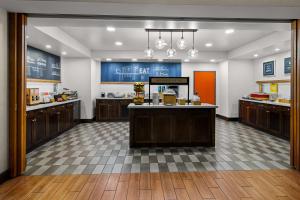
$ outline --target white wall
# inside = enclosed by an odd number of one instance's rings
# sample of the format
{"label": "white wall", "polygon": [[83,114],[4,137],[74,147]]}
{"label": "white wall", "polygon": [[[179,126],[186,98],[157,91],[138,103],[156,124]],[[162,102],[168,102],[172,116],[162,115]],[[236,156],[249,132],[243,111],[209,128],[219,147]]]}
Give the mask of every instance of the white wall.
{"label": "white wall", "polygon": [[[258,81],[259,80],[267,80],[286,79],[290,79],[290,74],[284,74],[284,58],[290,57],[292,53],[288,52],[284,52],[284,53],[275,54],[271,56],[266,57],[257,59],[254,60],[254,82]],[[273,76],[263,76],[263,64],[264,62],[273,61],[271,60],[275,60],[275,75]],[[291,88],[290,87],[290,83],[287,83],[283,84],[279,84],[278,89],[279,97],[286,98],[290,98],[290,92]],[[269,88],[269,84],[265,84],[263,88],[264,88],[264,92],[270,92]],[[256,89],[258,92],[258,86],[256,83]]]}
{"label": "white wall", "polygon": [[0,174],[8,169],[8,134],[8,77],[7,44],[7,12],[4,10],[0,8],[0,89],[1,93],[0,98]]}
{"label": "white wall", "polygon": [[228,74],[229,70],[228,69],[228,61],[224,61],[219,64],[220,78],[220,96],[218,114],[219,114],[223,116],[228,116],[228,79]]}
{"label": "white wall", "polygon": [[81,119],[91,119],[94,117],[93,110],[92,87],[91,84],[91,73],[92,69],[91,64],[92,60],[91,59],[69,58],[62,58],[61,63],[62,87],[68,88],[72,90],[77,90],[80,98],[82,99],[81,104]]}
{"label": "white wall", "polygon": [[255,92],[255,88],[256,84],[253,80],[254,73],[253,66],[253,62],[250,60],[229,60],[228,71],[228,91],[227,95],[228,95],[228,108],[226,117],[233,118],[235,118],[239,116],[239,99],[243,96],[247,95],[253,92]]}

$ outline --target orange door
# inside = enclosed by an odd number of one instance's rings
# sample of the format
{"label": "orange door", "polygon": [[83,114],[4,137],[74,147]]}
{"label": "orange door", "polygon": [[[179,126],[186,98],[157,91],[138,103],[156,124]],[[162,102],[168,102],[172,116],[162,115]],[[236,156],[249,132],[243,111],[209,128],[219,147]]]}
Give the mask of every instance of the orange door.
{"label": "orange door", "polygon": [[200,97],[201,102],[206,103],[212,104],[216,104],[216,72],[214,71],[196,71],[198,72],[194,72],[194,92],[197,92]]}

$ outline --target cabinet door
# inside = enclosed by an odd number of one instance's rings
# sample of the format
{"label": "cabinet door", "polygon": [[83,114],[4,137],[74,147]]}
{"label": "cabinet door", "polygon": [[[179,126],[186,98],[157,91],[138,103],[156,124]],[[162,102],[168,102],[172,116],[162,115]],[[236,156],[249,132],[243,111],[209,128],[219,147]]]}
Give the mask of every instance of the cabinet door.
{"label": "cabinet door", "polygon": [[67,130],[73,127],[73,104],[71,103],[72,104],[67,104],[65,107],[66,112],[65,113],[65,130]]}
{"label": "cabinet door", "polygon": [[97,121],[108,120],[109,105],[104,103],[97,103]]}
{"label": "cabinet door", "polygon": [[153,133],[153,138],[156,142],[158,144],[164,144],[171,143],[172,141],[172,116],[169,114],[165,114],[161,113],[160,115],[157,115],[157,117],[153,117],[153,130],[152,135]]}
{"label": "cabinet door", "polygon": [[269,113],[269,131],[273,134],[277,136],[280,136],[281,124],[281,114],[280,110],[277,109],[276,106],[272,106]]}
{"label": "cabinet door", "polygon": [[174,119],[174,125],[173,123],[174,129],[174,133],[173,138],[172,138],[174,142],[180,143],[182,144],[186,144],[190,143],[191,138],[190,137],[190,133],[188,130],[187,123],[188,125],[189,119],[188,115],[184,114],[181,115],[176,115],[176,117]]}
{"label": "cabinet door", "polygon": [[287,108],[282,111],[282,118],[281,133],[282,138],[287,139],[289,140],[290,138],[290,110],[291,109]]}
{"label": "cabinet door", "polygon": [[78,124],[80,121],[80,101],[77,101],[73,103],[73,121],[74,125]]}
{"label": "cabinet door", "polygon": [[123,119],[128,119],[129,115],[129,111],[128,106],[129,105],[131,101],[125,100],[121,100],[120,103],[120,118]]}
{"label": "cabinet door", "polygon": [[49,129],[48,136],[52,138],[58,135],[60,131],[60,114],[61,116],[60,110],[57,109],[57,107],[53,107],[48,109],[48,115]]}
{"label": "cabinet door", "polygon": [[39,110],[35,112],[34,133],[33,131],[34,134],[32,138],[32,142],[34,146],[38,146],[41,143],[47,139],[47,115],[46,110]]}
{"label": "cabinet door", "polygon": [[247,121],[247,105],[244,101],[240,101],[239,108],[239,118],[240,122],[246,123]]}
{"label": "cabinet door", "polygon": [[109,101],[108,104],[108,119],[111,120],[115,120],[120,118],[120,106],[118,102],[116,101]]}
{"label": "cabinet door", "polygon": [[251,106],[250,104],[247,108],[248,120],[247,120],[249,124],[256,125],[257,123],[257,108],[256,106],[251,104]]}
{"label": "cabinet door", "polygon": [[132,124],[134,132],[133,133],[133,141],[137,144],[144,144],[151,143],[153,142],[151,130],[152,130],[151,126],[152,122],[152,119],[150,115],[148,114],[144,114],[146,115],[137,115],[134,119],[133,123]]}
{"label": "cabinet door", "polygon": [[257,105],[257,126],[260,128],[264,129],[268,129],[269,115],[269,107],[264,105]]}
{"label": "cabinet door", "polygon": [[34,111],[29,111],[31,112],[27,112],[26,117],[26,151],[27,153],[31,150],[33,146],[32,141],[32,135],[34,135],[34,126],[35,120]]}
{"label": "cabinet door", "polygon": [[[205,143],[207,144],[211,139],[211,132],[210,125],[211,121],[209,120],[211,119],[208,115],[207,117],[207,112],[202,113],[200,112],[193,114],[190,120],[191,122],[191,124],[189,128],[191,141],[193,143],[199,143],[197,144]],[[206,133],[203,131],[207,131]],[[200,132],[198,131],[201,130]],[[199,134],[200,133],[202,134]]]}

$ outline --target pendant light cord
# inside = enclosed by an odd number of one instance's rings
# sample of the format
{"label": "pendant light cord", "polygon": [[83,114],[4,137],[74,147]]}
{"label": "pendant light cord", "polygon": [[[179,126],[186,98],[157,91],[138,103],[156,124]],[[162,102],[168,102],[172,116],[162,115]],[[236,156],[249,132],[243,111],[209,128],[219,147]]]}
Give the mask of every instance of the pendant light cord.
{"label": "pendant light cord", "polygon": [[148,31],[148,50],[149,48],[149,29]]}
{"label": "pendant light cord", "polygon": [[193,32],[193,50],[194,48],[194,30]]}
{"label": "pendant light cord", "polygon": [[172,30],[171,32],[171,50],[172,48]]}
{"label": "pendant light cord", "polygon": [[182,35],[181,39],[185,39],[183,37],[183,29],[182,31]]}

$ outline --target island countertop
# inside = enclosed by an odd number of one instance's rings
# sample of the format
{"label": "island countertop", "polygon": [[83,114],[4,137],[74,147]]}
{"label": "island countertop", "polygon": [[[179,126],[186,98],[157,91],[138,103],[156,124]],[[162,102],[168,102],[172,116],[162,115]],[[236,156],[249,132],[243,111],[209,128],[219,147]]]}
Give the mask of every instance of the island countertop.
{"label": "island countertop", "polygon": [[190,104],[182,105],[177,104],[175,105],[165,105],[163,104],[155,105],[147,103],[145,103],[141,105],[136,105],[133,103],[132,103],[128,105],[129,110],[130,109],[157,109],[155,108],[164,109],[178,109],[176,108],[185,109],[190,109],[213,108],[219,108],[217,107],[219,106],[206,103],[201,103],[201,105],[194,105]]}
{"label": "island countertop", "polygon": [[56,102],[44,104],[33,105],[31,106],[26,106],[26,111],[31,111],[45,108],[49,107],[62,105],[65,104],[74,102],[82,100],[80,99],[75,99],[73,100],[69,100],[61,102]]}

